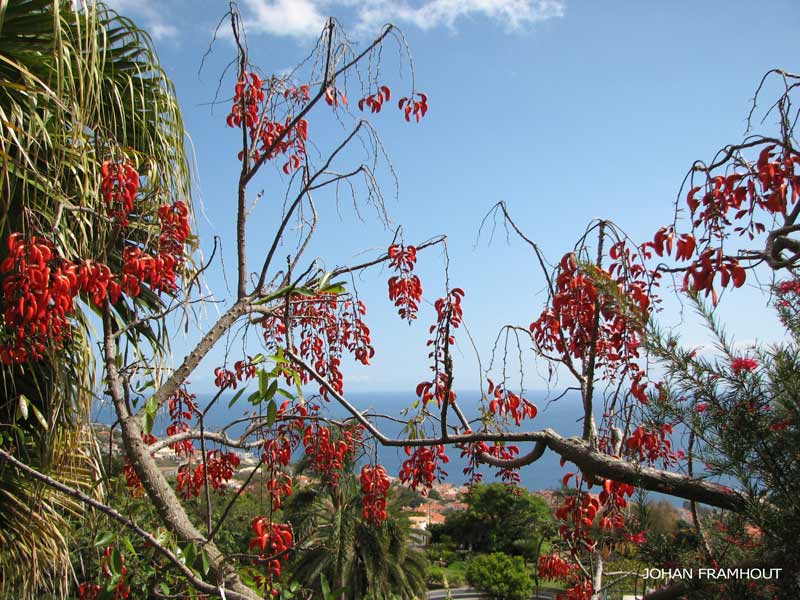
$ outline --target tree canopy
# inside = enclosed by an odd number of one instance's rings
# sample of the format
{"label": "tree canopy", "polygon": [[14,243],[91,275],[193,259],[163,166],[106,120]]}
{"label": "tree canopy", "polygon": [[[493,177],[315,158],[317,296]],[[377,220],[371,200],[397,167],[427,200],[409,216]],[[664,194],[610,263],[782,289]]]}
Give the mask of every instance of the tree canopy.
{"label": "tree canopy", "polygon": [[432,543],[447,540],[456,545],[483,553],[497,552],[528,557],[536,557],[538,544],[544,535],[549,535],[554,528],[551,512],[543,498],[530,493],[526,489],[499,483],[473,485],[464,497],[468,509],[448,513],[444,524],[431,526]]}

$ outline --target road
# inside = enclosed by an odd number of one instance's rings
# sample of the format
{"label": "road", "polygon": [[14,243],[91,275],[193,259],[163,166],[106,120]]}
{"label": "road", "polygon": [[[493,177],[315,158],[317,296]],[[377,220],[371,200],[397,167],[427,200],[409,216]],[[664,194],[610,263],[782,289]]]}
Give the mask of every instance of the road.
{"label": "road", "polygon": [[[427,596],[427,600],[447,600],[449,591],[451,600],[485,600],[490,597],[485,594],[480,592],[472,588],[453,588],[449,590],[437,590],[428,592]],[[554,600],[557,592],[553,590],[541,590],[532,596],[532,600]]]}

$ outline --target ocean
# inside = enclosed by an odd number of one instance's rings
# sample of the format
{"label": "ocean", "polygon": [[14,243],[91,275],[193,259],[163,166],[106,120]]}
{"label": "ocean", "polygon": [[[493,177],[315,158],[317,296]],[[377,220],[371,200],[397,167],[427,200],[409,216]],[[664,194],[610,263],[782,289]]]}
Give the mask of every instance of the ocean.
{"label": "ocean", "polygon": [[[556,401],[547,403],[558,394],[541,392],[530,392],[525,396],[539,408],[535,419],[523,421],[521,430],[536,430],[551,428],[567,437],[580,435],[582,428],[580,400],[576,393],[568,394]],[[538,461],[520,469],[520,484],[531,491],[560,488],[562,478],[566,472],[576,469],[568,463],[565,467],[560,467],[560,457],[548,450]],[[402,410],[411,407],[415,399],[414,393],[396,392],[353,392],[345,395],[349,401],[361,410],[388,415],[400,420],[404,419]],[[225,393],[211,409],[206,419],[206,428],[213,430],[243,417],[255,408],[246,401],[248,395],[246,391],[232,407],[227,407],[234,393]],[[403,462],[407,457],[402,448],[376,446],[372,444],[368,451],[371,457],[376,449],[379,462],[384,465],[390,475],[397,476]],[[442,480],[457,485],[465,484],[468,478],[463,472],[467,464],[457,448],[449,448],[447,452],[450,462],[442,467],[447,474]],[[478,414],[480,392],[458,392],[459,403],[468,419],[475,418]],[[405,437],[403,423],[393,420],[380,419],[380,430],[390,437]],[[94,421],[110,425],[115,419],[110,404],[96,406]],[[342,418],[349,414],[333,400],[324,407],[332,418]],[[167,421],[166,414],[161,414],[154,425],[154,434],[163,436]],[[497,480],[495,470],[483,465],[482,470],[484,482],[488,483]],[[198,394],[198,404],[202,409],[214,394]],[[232,436],[238,436],[244,428],[243,423],[231,427],[227,432]],[[676,431],[673,441],[675,450],[681,447],[680,434]],[[533,447],[529,444],[520,446],[520,453],[524,454]],[[672,503],[680,505],[683,500],[671,498]],[[655,493],[650,495],[655,500],[664,496]],[[448,421],[453,422],[455,415],[451,415]]]}

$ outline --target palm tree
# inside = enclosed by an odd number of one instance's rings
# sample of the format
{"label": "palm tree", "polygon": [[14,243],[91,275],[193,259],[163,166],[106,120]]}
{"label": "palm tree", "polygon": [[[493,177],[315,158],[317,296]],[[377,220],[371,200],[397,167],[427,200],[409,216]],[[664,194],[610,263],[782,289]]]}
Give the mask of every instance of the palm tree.
{"label": "palm tree", "polygon": [[314,591],[316,597],[320,590],[320,579],[323,574],[334,588],[342,589],[340,600],[362,599],[385,600],[391,598],[410,599],[424,597],[427,562],[422,552],[411,547],[409,543],[409,521],[401,512],[395,499],[390,496],[387,508],[388,520],[380,527],[369,524],[363,519],[361,494],[357,478],[352,472],[342,472],[338,486],[321,485],[309,485],[295,493],[286,507],[285,518],[292,523],[299,544],[290,567],[293,576],[303,587]]}
{"label": "palm tree", "polygon": [[[157,62],[149,37],[131,22],[98,3],[89,2],[77,12],[69,0],[0,0],[0,251],[0,260],[5,256],[7,236],[15,232],[46,237],[66,260],[92,259],[119,266],[122,245],[117,232],[96,215],[103,213],[99,191],[101,162],[121,158],[136,165],[143,179],[137,202],[138,215],[129,229],[129,239],[141,242],[153,235],[156,205],[177,197],[189,199],[189,170],[184,145],[184,131],[173,86]],[[42,360],[15,365],[0,365],[0,444],[40,470],[68,484],[86,489],[99,479],[92,434],[86,429],[95,389],[93,352],[90,340],[92,313],[85,304],[75,312],[72,338],[62,350],[50,349]],[[70,517],[83,515],[83,508],[64,496],[25,479],[8,466],[0,469],[0,597],[12,590],[14,598],[65,596],[72,572],[67,547]],[[163,333],[145,324],[131,329],[128,342],[158,354],[168,343]],[[146,290],[134,303],[119,302],[114,308],[120,325],[131,321],[135,311],[150,311],[161,305],[158,297]],[[0,315],[0,336],[13,335],[5,326]]]}

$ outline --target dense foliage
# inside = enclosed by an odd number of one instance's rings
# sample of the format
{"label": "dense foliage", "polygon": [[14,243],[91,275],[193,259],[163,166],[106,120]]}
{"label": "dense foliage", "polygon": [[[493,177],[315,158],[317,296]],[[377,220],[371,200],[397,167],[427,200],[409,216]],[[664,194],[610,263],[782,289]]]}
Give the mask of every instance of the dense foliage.
{"label": "dense foliage", "polygon": [[552,515],[544,500],[522,488],[498,483],[473,485],[464,498],[468,508],[463,511],[454,511],[447,514],[444,524],[430,526],[431,543],[448,543],[480,553],[500,552],[535,559],[541,542],[554,531]]}
{"label": "dense foliage", "polygon": [[471,585],[485,592],[492,598],[500,600],[529,600],[534,588],[534,583],[524,562],[521,557],[512,557],[502,553],[481,554],[471,561],[467,570],[467,578]]}

